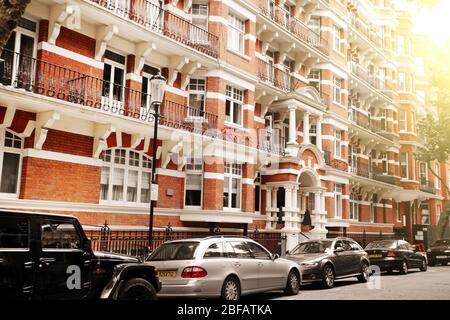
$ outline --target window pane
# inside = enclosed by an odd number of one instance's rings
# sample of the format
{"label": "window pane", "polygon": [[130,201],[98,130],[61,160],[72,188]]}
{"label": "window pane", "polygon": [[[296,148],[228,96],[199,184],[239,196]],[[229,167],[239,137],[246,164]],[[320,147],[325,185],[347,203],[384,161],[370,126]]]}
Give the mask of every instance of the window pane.
{"label": "window pane", "polygon": [[128,174],[127,194],[127,201],[132,202],[136,202],[137,200],[137,188],[138,176],[138,172],[136,171],[129,171]]}
{"label": "window pane", "polygon": [[103,200],[107,200],[108,198],[109,183],[110,175],[110,168],[106,167],[102,167],[101,174],[101,199]]}
{"label": "window pane", "polygon": [[211,245],[210,245],[208,249],[205,251],[204,258],[213,258],[222,257],[223,255],[223,247],[222,243],[215,243]]}
{"label": "window pane", "polygon": [[144,172],[142,173],[141,192],[141,202],[145,203],[149,203],[150,201],[150,188],[151,174],[148,172]]}
{"label": "window pane", "polygon": [[230,242],[235,252],[237,258],[252,258],[251,252],[250,251],[248,247],[244,241],[240,241],[238,242]]}
{"label": "window pane", "polygon": [[20,159],[20,155],[18,154],[9,153],[5,152],[3,158],[3,166],[2,170],[1,181],[0,192],[7,193],[16,193],[17,189],[18,178]]}
{"label": "window pane", "polygon": [[0,217],[0,249],[23,248],[29,248],[29,223],[27,219],[23,218],[18,218]]}
{"label": "window pane", "polygon": [[123,200],[123,196],[124,176],[124,170],[122,169],[115,168],[113,174],[114,174],[113,179],[113,191],[112,200],[119,201]]}
{"label": "window pane", "polygon": [[74,225],[70,223],[62,223],[55,221],[50,221],[42,223],[41,230],[42,248],[63,249],[81,249],[81,238],[78,233]]}

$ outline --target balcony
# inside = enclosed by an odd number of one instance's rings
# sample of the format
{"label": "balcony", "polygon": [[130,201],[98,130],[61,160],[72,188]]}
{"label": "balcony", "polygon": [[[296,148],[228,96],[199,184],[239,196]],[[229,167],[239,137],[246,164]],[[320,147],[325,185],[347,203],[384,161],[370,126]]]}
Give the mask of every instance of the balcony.
{"label": "balcony", "polygon": [[271,0],[259,0],[259,5],[260,13],[270,19],[293,35],[299,40],[327,55],[329,54],[328,41],[320,36],[320,34],[311,29],[303,22],[297,18],[291,15],[291,13]]}
{"label": "balcony", "polygon": [[106,0],[85,0],[99,6],[121,17],[137,23],[149,31],[160,34],[164,36],[214,58],[218,58],[219,54],[219,38],[187,20],[183,19],[153,3],[149,0],[132,0],[128,1]]}
{"label": "balcony", "polygon": [[[102,113],[116,116],[125,119],[131,119],[144,123],[152,124],[154,120],[152,114],[153,110],[150,97],[148,93],[133,89],[64,67],[14,52],[4,50],[2,57],[5,61],[4,73],[0,75],[0,86],[23,90],[24,93],[47,97],[75,104],[86,109],[97,110]],[[255,148],[268,152],[282,155],[284,151],[281,135],[273,130],[261,131],[257,133],[251,131],[229,128],[219,129],[218,116],[200,109],[178,103],[165,99],[159,110],[160,115],[159,124],[164,127],[205,135],[213,138],[217,138]]]}
{"label": "balcony", "polygon": [[353,174],[363,178],[375,180],[385,183],[396,185],[398,184],[398,179],[390,174],[386,174],[383,170],[375,166],[370,167],[368,164],[357,161],[350,161],[349,172]]}
{"label": "balcony", "polygon": [[435,185],[433,181],[426,180],[425,178],[421,178],[420,181],[420,191],[421,191],[432,194],[436,194],[436,192]]}
{"label": "balcony", "polygon": [[[290,72],[280,69],[269,63],[257,57],[258,71],[257,75],[261,82],[279,89],[286,92],[296,91],[297,89],[308,86],[306,83],[293,76]],[[324,92],[319,90],[314,86],[309,86],[314,88],[319,93],[322,105],[328,106],[330,102],[329,95]]]}

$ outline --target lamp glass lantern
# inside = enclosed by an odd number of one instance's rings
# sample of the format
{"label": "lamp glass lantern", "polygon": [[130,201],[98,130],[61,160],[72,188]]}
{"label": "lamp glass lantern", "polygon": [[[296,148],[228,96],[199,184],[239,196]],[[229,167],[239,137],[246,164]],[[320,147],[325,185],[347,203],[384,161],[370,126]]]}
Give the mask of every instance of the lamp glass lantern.
{"label": "lamp glass lantern", "polygon": [[166,84],[166,78],[159,74],[159,73],[150,78],[150,91],[152,103],[155,103],[160,104],[163,102],[163,98]]}

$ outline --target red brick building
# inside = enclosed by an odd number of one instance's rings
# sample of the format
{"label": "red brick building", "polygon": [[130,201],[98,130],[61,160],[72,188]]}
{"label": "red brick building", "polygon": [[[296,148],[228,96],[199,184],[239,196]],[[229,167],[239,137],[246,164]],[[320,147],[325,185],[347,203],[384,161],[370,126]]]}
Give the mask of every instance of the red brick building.
{"label": "red brick building", "polygon": [[[204,231],[218,226],[226,233],[245,229],[286,234],[288,249],[304,237],[380,235],[389,236],[406,231],[412,241],[416,225],[435,224],[447,198],[426,167],[414,160],[413,154],[418,146],[415,124],[421,111],[425,112],[430,99],[425,78],[425,63],[411,30],[408,15],[395,11],[392,1],[308,1],[234,0],[214,1],[192,0],[78,0],[65,4],[49,0],[33,0],[3,53],[5,68],[0,87],[0,186],[0,208],[69,213],[78,216],[85,225],[108,223],[115,230],[144,229],[148,227],[151,167],[156,164],[159,189],[155,220],[156,227],[172,226],[175,230]],[[149,78],[158,72],[166,77],[167,83],[158,138],[157,162],[153,165],[151,158],[154,120],[150,115]],[[310,210],[313,228],[302,224],[306,210]],[[447,166],[435,164],[447,181]]]}

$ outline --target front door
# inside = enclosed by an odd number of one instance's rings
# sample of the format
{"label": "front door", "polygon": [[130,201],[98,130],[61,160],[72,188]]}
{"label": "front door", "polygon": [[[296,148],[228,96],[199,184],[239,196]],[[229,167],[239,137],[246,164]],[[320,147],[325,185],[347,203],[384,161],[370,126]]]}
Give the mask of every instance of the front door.
{"label": "front door", "polygon": [[15,217],[13,213],[5,215],[0,215],[0,299],[6,298],[11,299],[26,299],[31,297],[33,290],[33,284],[35,272],[35,264],[33,258],[31,245],[31,222],[29,218],[25,217]]}
{"label": "front door", "polygon": [[279,288],[285,281],[288,276],[282,272],[281,265],[275,260],[273,260],[271,254],[261,246],[255,243],[251,242],[247,242],[253,256],[258,262],[258,288]]}
{"label": "front door", "polygon": [[[250,290],[256,290],[258,287],[258,263],[257,259],[254,259],[245,241],[231,241],[225,243],[226,251],[232,257],[228,260],[231,265],[230,267],[235,271],[239,278],[241,283],[241,288],[242,292]],[[231,248],[228,247],[231,246],[234,253],[231,253]]]}
{"label": "front door", "polygon": [[79,299],[85,296],[88,292],[90,285],[90,253],[84,252],[83,247],[84,238],[82,237],[82,233],[75,221],[52,219],[41,220],[40,227],[41,249],[38,256],[37,262],[37,285],[36,292],[41,298],[48,299]]}

